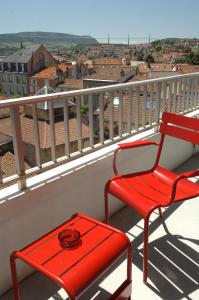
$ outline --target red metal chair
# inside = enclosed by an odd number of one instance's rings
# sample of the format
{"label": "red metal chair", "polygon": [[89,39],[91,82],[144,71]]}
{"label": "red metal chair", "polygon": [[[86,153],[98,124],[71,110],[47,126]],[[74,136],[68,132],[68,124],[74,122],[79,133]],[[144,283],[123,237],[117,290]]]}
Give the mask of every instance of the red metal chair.
{"label": "red metal chair", "polygon": [[[187,178],[199,175],[199,170],[192,171],[183,173],[179,175],[158,165],[164,141],[166,135],[185,140],[194,144],[199,144],[199,120],[183,116],[165,112],[162,116],[162,123],[159,130],[161,135],[160,142],[158,143],[148,140],[144,140],[119,144],[114,154],[113,165],[115,176],[106,183],[105,190],[105,219],[106,223],[109,223],[108,205],[108,193],[109,193],[118,198],[134,209],[137,214],[144,219],[144,246],[143,277],[144,282],[147,282],[148,252],[148,229],[150,214],[157,208],[162,218],[161,207],[167,207],[173,203],[193,198],[199,195],[199,185],[190,181]],[[151,169],[124,175],[119,175],[116,166],[116,161],[117,153],[121,150],[125,150],[130,148],[146,146],[154,146],[158,146],[156,159],[154,165]]]}

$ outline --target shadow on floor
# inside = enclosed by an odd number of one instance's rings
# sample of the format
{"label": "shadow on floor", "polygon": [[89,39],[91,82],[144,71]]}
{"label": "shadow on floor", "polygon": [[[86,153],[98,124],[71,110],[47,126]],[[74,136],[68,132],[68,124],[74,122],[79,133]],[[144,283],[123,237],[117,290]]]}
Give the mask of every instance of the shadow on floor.
{"label": "shadow on floor", "polygon": [[[152,284],[149,283],[146,285],[162,299],[168,300],[189,299],[193,299],[189,297],[190,294],[195,292],[199,287],[199,274],[198,270],[199,266],[199,257],[198,253],[185,243],[186,237],[178,236],[168,234],[150,243],[149,248],[149,272],[148,276]],[[141,268],[142,268],[142,252],[137,251],[134,254],[134,264]],[[198,240],[192,240],[192,242],[198,244]]]}

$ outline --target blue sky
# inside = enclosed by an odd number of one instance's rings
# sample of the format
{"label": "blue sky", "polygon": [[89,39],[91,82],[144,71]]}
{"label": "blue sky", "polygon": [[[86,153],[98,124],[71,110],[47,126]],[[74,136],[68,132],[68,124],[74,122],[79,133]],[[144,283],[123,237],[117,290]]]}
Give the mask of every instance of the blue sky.
{"label": "blue sky", "polygon": [[89,34],[97,38],[102,38],[107,37],[109,31],[111,39],[120,38],[120,42],[129,35],[132,41],[136,41],[137,37],[148,38],[149,33],[153,39],[168,37],[199,37],[199,19],[198,15],[199,9],[199,0],[193,0],[125,0],[72,0],[14,0],[0,0],[0,9],[1,13],[0,20],[0,33],[10,33],[24,31],[48,31],[69,33],[79,35]]}

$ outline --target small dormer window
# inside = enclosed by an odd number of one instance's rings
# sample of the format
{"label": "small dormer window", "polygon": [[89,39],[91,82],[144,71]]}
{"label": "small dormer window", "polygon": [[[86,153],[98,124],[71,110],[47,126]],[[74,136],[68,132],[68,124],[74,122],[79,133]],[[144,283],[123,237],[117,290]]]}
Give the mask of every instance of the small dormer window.
{"label": "small dormer window", "polygon": [[31,81],[31,85],[33,86],[37,86],[37,79],[32,78]]}

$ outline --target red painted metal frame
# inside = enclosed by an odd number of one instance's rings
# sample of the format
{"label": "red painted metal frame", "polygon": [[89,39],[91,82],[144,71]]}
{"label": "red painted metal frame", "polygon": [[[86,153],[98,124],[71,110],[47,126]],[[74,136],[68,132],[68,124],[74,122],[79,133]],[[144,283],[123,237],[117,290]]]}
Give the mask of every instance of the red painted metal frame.
{"label": "red painted metal frame", "polygon": [[[13,288],[15,300],[20,300],[19,288],[16,269],[16,258],[20,259],[53,280],[59,285],[64,288],[71,300],[76,299],[99,277],[125,252],[127,252],[127,276],[124,281],[109,299],[130,299],[132,288],[132,246],[127,236],[121,231],[82,214],[76,214],[69,220],[24,248],[11,254],[10,259],[11,270],[13,282]],[[58,237],[59,232],[71,225],[75,230],[79,230],[81,234],[81,243],[73,248],[69,249],[62,248],[59,242]]]}
{"label": "red painted metal frame", "polygon": [[[143,276],[143,281],[146,282],[148,274],[148,245],[149,219],[152,212],[157,208],[162,219],[161,207],[166,207],[170,205],[174,202],[181,201],[193,198],[199,195],[199,187],[197,184],[190,182],[187,178],[199,175],[199,170],[192,171],[183,173],[179,175],[164,168],[158,165],[165,137],[167,135],[194,143],[199,144],[199,120],[171,113],[164,112],[162,118],[162,123],[159,131],[161,134],[160,142],[158,143],[148,140],[144,140],[120,144],[114,153],[113,164],[113,168],[115,176],[106,183],[104,196],[105,200],[105,222],[109,224],[108,199],[108,195],[109,193],[118,198],[134,209],[144,220],[144,245]],[[151,169],[124,175],[119,175],[116,164],[118,151],[125,150],[132,148],[142,147],[144,146],[158,146],[158,148],[154,165]]]}

